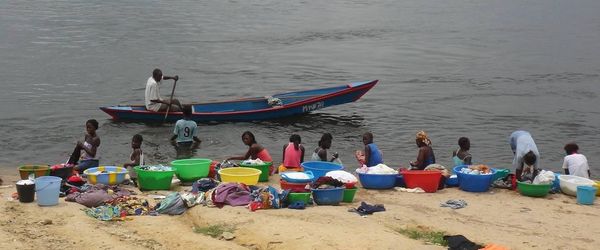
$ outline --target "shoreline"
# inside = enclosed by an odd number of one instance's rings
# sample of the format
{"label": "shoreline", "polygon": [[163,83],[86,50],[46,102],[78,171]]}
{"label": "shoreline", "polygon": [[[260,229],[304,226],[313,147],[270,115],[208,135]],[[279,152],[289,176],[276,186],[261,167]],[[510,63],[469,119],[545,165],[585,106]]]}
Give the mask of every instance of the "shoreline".
{"label": "shoreline", "polygon": [[[441,249],[445,248],[409,238],[397,231],[407,228],[418,227],[454,235],[460,234],[475,242],[484,244],[493,243],[513,249],[593,249],[597,244],[594,235],[600,235],[600,202],[590,206],[577,205],[575,198],[562,194],[550,194],[544,198],[534,198],[522,196],[516,192],[502,189],[492,189],[484,193],[468,193],[455,188],[447,188],[434,193],[413,194],[392,190],[375,190],[359,189],[353,203],[343,203],[339,206],[309,206],[304,210],[281,209],[261,210],[250,212],[247,208],[226,206],[222,209],[198,206],[189,209],[181,216],[130,216],[130,221],[104,222],[89,217],[81,210],[85,206],[72,202],[65,202],[62,197],[56,207],[40,207],[35,203],[24,203],[6,200],[15,191],[14,182],[20,177],[0,171],[6,185],[12,185],[8,188],[0,188],[0,235],[4,240],[0,244],[0,248],[63,248],[67,245],[97,249],[193,249],[197,248],[250,249],[318,249],[325,248],[342,249]],[[235,237],[232,241],[221,240],[194,232],[194,228],[212,225],[232,226]],[[385,204],[386,211],[363,217],[346,210],[360,206],[361,200],[371,204]],[[455,210],[438,206],[449,199],[463,199],[469,204],[464,208]],[[268,184],[278,188],[278,176],[272,176],[269,183],[258,183],[262,185]],[[170,191],[139,193],[137,197],[151,199],[146,195],[157,193],[164,194]],[[178,186],[172,191],[189,190],[190,187]],[[51,220],[51,224],[45,224],[47,220]]]}

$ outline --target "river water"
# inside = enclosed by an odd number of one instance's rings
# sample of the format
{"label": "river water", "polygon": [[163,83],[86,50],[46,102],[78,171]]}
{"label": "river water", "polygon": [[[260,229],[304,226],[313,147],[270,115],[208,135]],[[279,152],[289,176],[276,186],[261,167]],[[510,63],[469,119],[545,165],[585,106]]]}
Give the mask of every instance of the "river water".
{"label": "river water", "polygon": [[[184,101],[214,101],[249,96],[259,96],[374,79],[381,82],[358,102],[324,109],[305,116],[275,121],[248,123],[201,123],[199,137],[204,141],[194,156],[220,160],[232,154],[243,154],[246,149],[239,138],[244,130],[251,130],[277,161],[281,158],[281,149],[291,133],[299,133],[309,152],[314,149],[321,134],[329,131],[334,137],[332,151],[337,151],[348,167],[356,167],[352,152],[362,148],[361,133],[372,131],[388,165],[396,167],[416,158],[415,133],[423,129],[430,134],[439,164],[450,165],[451,151],[457,148],[457,139],[462,136],[470,137],[475,161],[495,167],[510,167],[512,156],[507,140],[513,129],[524,129],[531,132],[541,150],[541,167],[559,171],[564,155],[563,144],[577,141],[595,173],[600,159],[600,17],[600,1],[535,0],[529,1],[503,0],[444,0],[264,1],[78,1],[12,1],[0,0],[0,71],[2,90],[0,94],[0,165],[7,168],[27,163],[60,163],[66,160],[76,140],[83,140],[85,120],[93,118],[100,122],[99,135],[102,141],[99,153],[103,164],[120,164],[129,157],[131,136],[139,132],[144,138],[143,150],[151,163],[167,163],[175,158],[175,151],[169,143],[173,124],[155,125],[113,122],[97,108],[108,105],[142,103],[145,83],[154,68],[160,67],[166,75],[179,74],[176,95]],[[169,93],[171,84],[162,87],[163,97]]]}

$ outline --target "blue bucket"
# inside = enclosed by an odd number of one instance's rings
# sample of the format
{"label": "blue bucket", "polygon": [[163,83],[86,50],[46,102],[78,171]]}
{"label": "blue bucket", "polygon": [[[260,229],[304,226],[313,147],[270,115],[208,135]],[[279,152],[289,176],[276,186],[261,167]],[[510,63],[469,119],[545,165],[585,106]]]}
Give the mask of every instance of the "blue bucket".
{"label": "blue bucket", "polygon": [[488,191],[496,172],[496,169],[491,169],[492,174],[484,175],[474,175],[462,173],[460,172],[462,168],[469,167],[466,165],[461,165],[454,168],[453,170],[456,174],[458,178],[459,188],[464,191],[471,192],[486,192]]}
{"label": "blue bucket", "polygon": [[406,186],[403,175],[399,174],[396,177],[395,186],[398,187],[406,187]]}
{"label": "blue bucket", "polygon": [[60,177],[50,176],[42,176],[35,179],[35,190],[37,194],[37,202],[39,206],[53,206],[58,204],[60,189],[61,184],[62,180]]}
{"label": "blue bucket", "polygon": [[577,203],[584,205],[593,205],[595,198],[595,196],[597,189],[596,187],[588,186],[578,186],[577,189]]}
{"label": "blue bucket", "polygon": [[337,170],[342,170],[344,167],[341,165],[323,161],[309,161],[301,163],[302,168],[303,167],[304,171],[311,171],[314,177],[313,181],[325,175],[327,172]]}
{"label": "blue bucket", "polygon": [[319,205],[337,205],[343,200],[344,192],[344,188],[340,187],[336,188],[328,189],[311,189],[313,198],[315,203]]}

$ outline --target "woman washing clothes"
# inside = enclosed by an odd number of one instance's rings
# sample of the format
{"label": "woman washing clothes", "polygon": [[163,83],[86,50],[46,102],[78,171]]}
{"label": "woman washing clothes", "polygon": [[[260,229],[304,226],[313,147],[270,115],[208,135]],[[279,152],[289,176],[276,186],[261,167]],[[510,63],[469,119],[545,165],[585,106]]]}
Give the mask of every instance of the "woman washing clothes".
{"label": "woman washing clothes", "polygon": [[410,164],[412,170],[423,170],[429,165],[435,163],[435,156],[433,150],[431,146],[431,141],[425,131],[419,131],[416,135],[415,142],[419,149],[416,161],[412,161],[408,164]]}
{"label": "woman washing clothes", "polygon": [[311,157],[312,162],[313,161],[327,161],[334,162],[337,158],[338,160],[338,154],[336,153],[332,154],[332,158],[328,161],[328,154],[327,150],[330,149],[332,142],[332,135],[329,133],[324,133],[318,143],[318,146],[314,151]]}
{"label": "woman washing clothes", "polygon": [[[265,162],[273,162],[272,158],[266,148],[257,143],[254,134],[249,131],[245,131],[242,135],[242,139],[243,143],[249,147],[245,155],[241,156],[234,156],[227,159],[228,160],[243,160],[250,159],[254,160],[259,159]],[[272,164],[269,171],[271,174],[273,170]]]}

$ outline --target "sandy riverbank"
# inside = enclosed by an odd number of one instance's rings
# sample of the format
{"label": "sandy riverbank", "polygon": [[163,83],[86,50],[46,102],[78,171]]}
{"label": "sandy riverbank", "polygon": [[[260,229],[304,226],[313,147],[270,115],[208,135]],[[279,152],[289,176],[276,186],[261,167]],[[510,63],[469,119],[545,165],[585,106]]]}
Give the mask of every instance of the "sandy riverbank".
{"label": "sandy riverbank", "polygon": [[[512,191],[495,189],[490,192],[479,194],[463,192],[455,188],[442,190],[433,194],[419,194],[405,193],[393,190],[380,191],[359,189],[354,203],[340,206],[313,206],[303,210],[286,209],[250,211],[242,207],[225,207],[221,209],[196,206],[180,216],[141,216],[125,222],[102,222],[87,216],[81,210],[84,206],[61,199],[58,206],[50,207],[40,207],[35,203],[26,204],[6,199],[15,191],[14,183],[18,177],[10,173],[1,173],[7,187],[0,190],[0,249],[18,248],[27,249],[54,249],[70,247],[93,249],[289,249],[443,249],[443,247],[427,244],[398,233],[398,229],[417,226],[453,234],[461,234],[473,241],[481,243],[495,243],[515,249],[594,249],[598,244],[595,236],[600,234],[600,203],[592,206],[577,205],[575,198],[560,194],[552,194],[545,198],[534,198],[524,197]],[[226,225],[234,227],[235,240],[227,241],[213,238],[193,231],[193,227],[204,227],[211,225]],[[364,218],[346,210],[358,206],[361,201],[384,204],[387,210]],[[462,199],[468,201],[468,207],[457,210],[440,207],[440,203],[450,199]],[[276,183],[276,177],[270,181]]]}

